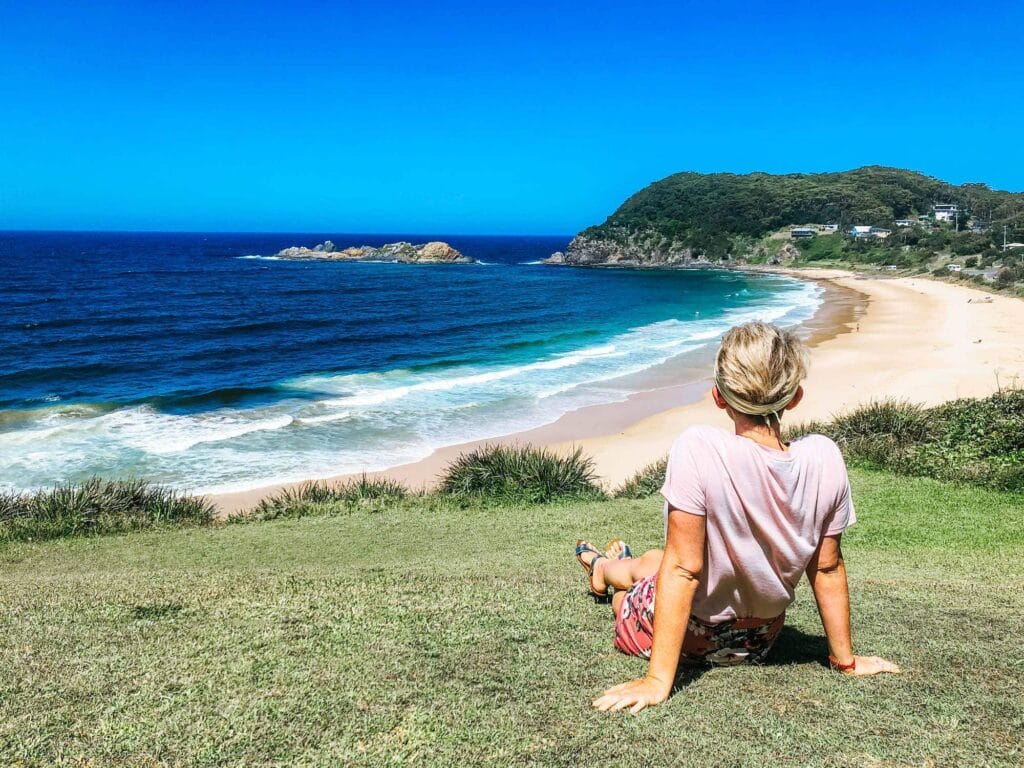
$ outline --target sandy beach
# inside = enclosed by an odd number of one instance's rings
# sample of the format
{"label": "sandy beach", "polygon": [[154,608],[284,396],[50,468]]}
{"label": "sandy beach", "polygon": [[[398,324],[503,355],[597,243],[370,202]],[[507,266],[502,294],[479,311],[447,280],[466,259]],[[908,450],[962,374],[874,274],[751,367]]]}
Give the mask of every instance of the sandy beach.
{"label": "sandy beach", "polygon": [[[1019,337],[1024,324],[1024,301],[959,285],[922,278],[867,276],[836,270],[799,270],[786,273],[819,282],[827,289],[822,309],[803,329],[812,350],[804,401],[787,417],[795,421],[825,418],[858,404],[885,397],[901,398],[924,404],[934,404],[960,397],[989,395],[998,388],[1024,384],[1024,346]],[[444,467],[459,454],[483,443],[529,443],[567,452],[578,446],[594,458],[600,479],[610,487],[619,484],[639,468],[665,455],[677,433],[694,423],[728,424],[727,417],[716,408],[708,395],[713,355],[710,351],[696,363],[690,360],[685,371],[674,369],[671,362],[645,373],[637,394],[620,403],[589,407],[567,414],[551,424],[533,430],[440,449],[421,461],[370,474],[391,476],[414,488],[430,487]],[[252,508],[263,496],[281,489],[279,484],[211,497],[226,515]]]}

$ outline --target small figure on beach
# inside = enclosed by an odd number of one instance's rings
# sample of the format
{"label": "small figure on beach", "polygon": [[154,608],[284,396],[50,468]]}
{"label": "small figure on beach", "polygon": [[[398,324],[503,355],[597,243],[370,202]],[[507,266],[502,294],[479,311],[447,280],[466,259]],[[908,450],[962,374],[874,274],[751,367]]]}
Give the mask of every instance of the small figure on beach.
{"label": "small figure on beach", "polygon": [[647,676],[607,689],[593,704],[602,711],[639,711],[669,698],[680,665],[730,665],[763,663],[780,634],[801,577],[806,574],[815,597],[828,643],[828,662],[835,671],[854,676],[900,672],[895,664],[879,657],[855,655],[852,642],[848,585],[841,547],[842,532],[856,521],[847,471],[839,448],[828,437],[811,434],[786,444],[781,437],[781,416],[801,403],[808,359],[806,348],[793,333],[755,321],[729,330],[716,356],[712,398],[734,423],[731,431],[702,425],[687,428],[672,445],[661,493],[665,498],[665,547],[635,556],[626,543],[616,539],[602,552],[585,540],[577,541],[576,557],[587,573],[590,595],[605,601],[610,593],[615,619],[615,647],[624,653],[649,659]]}

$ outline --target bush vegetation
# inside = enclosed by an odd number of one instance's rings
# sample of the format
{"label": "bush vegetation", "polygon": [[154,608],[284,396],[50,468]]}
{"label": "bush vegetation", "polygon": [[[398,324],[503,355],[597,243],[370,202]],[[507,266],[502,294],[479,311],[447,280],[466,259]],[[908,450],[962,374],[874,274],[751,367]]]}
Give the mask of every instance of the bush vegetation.
{"label": "bush vegetation", "polygon": [[81,484],[67,484],[31,494],[0,494],[0,541],[39,540],[78,535],[118,533],[166,524],[202,525],[214,520],[215,508],[204,498],[185,495],[169,489],[140,480],[105,480],[93,478]]}
{"label": "bush vegetation", "polygon": [[614,498],[642,499],[653,495],[659,492],[664,481],[667,468],[668,458],[667,456],[642,468],[613,492]]}
{"label": "bush vegetation", "polygon": [[849,462],[869,467],[883,468],[902,474],[923,476],[1008,490],[1024,491],[1024,389],[1004,390],[986,399],[961,399],[930,408],[899,401],[879,401],[838,416],[831,421],[800,424],[787,432],[787,440],[812,432],[825,434],[837,442]]}
{"label": "bush vegetation", "polygon": [[377,507],[404,499],[411,494],[403,484],[387,478],[370,478],[364,475],[358,479],[340,482],[312,481],[293,487],[287,487],[261,500],[250,516],[260,520],[302,517],[327,511],[336,512],[340,509],[348,510],[358,507]]}
{"label": "bush vegetation", "polygon": [[605,495],[597,483],[593,460],[578,448],[571,454],[564,456],[528,445],[524,446],[487,445],[460,456],[446,469],[438,488],[440,493],[458,496],[483,497],[497,501],[541,503],[561,499],[598,499]]}

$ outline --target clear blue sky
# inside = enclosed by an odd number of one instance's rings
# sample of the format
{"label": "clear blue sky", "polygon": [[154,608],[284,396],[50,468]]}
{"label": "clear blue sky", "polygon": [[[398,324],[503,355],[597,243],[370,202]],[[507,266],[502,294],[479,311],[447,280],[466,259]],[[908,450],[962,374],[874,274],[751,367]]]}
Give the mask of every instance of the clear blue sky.
{"label": "clear blue sky", "polygon": [[1001,188],[1024,190],[1024,2],[695,3],[555,2],[187,2],[61,2],[0,0],[0,228],[513,233],[571,233],[604,219],[626,196],[677,170],[783,172],[837,170],[877,163],[916,169],[954,182],[982,181]]}

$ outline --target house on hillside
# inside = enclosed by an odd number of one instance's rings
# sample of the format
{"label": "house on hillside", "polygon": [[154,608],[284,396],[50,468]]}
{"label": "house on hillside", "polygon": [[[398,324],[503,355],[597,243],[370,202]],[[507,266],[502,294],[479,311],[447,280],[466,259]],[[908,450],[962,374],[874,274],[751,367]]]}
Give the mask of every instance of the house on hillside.
{"label": "house on hillside", "polygon": [[959,209],[957,204],[935,204],[933,207],[935,221],[951,222],[956,220],[959,214]]}
{"label": "house on hillside", "polygon": [[839,225],[834,223],[827,224],[821,224],[817,225],[819,231],[833,233],[838,231]]}
{"label": "house on hillside", "polygon": [[891,234],[891,230],[871,226],[861,225],[855,225],[847,232],[850,236],[858,239],[869,238],[875,238],[882,239],[886,238]]}
{"label": "house on hillside", "polygon": [[895,221],[895,226],[898,228],[907,228],[915,225],[917,222],[913,220],[909,219],[899,219]]}
{"label": "house on hillside", "polygon": [[816,233],[814,229],[810,227],[795,227],[790,230],[790,238],[796,239],[809,238],[814,237]]}

